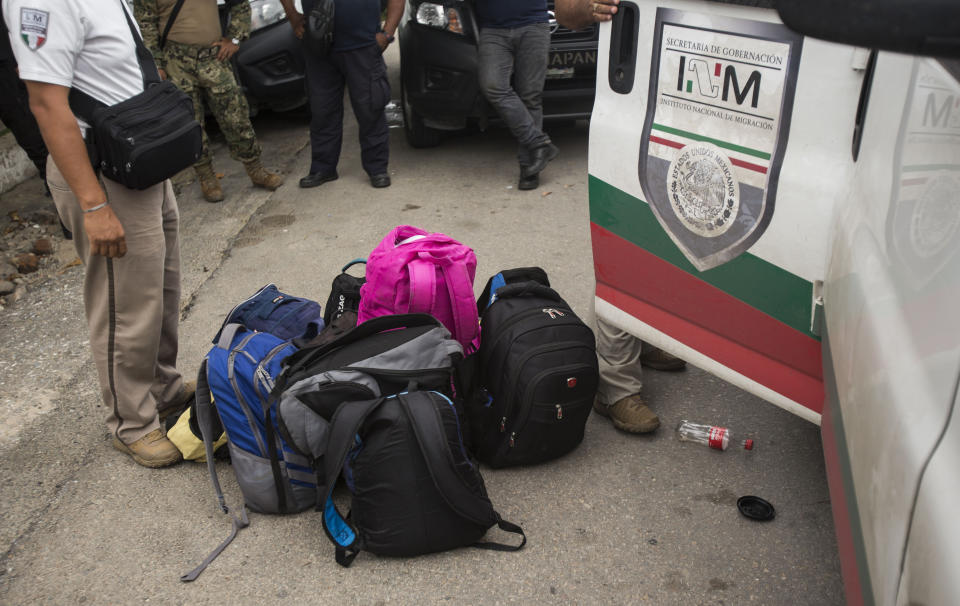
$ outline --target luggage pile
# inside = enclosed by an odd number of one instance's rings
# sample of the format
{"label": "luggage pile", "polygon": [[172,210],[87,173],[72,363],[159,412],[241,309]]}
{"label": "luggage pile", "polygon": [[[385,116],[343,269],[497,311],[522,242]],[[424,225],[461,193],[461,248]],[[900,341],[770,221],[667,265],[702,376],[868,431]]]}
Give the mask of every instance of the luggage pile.
{"label": "luggage pile", "polygon": [[[193,581],[248,523],[246,507],[258,513],[289,514],[316,508],[339,564],[348,567],[360,551],[389,556],[413,556],[466,546],[505,551],[521,550],[527,540],[521,528],[498,515],[487,493],[478,461],[494,468],[544,462],[572,451],[580,442],[599,381],[593,333],[549,284],[547,274],[539,267],[504,270],[491,277],[478,301],[474,299],[475,251],[447,236],[401,225],[390,232],[366,259],[351,260],[334,280],[324,314],[316,302],[282,293],[271,283],[229,312],[200,368],[196,400],[170,433],[187,437],[180,449],[196,461],[205,459],[221,510],[233,517],[233,532],[203,563],[180,580]],[[214,460],[228,453],[244,502],[237,508],[226,506]],[[343,517],[332,496],[341,477],[350,494],[350,514]],[[516,545],[485,541],[483,536],[493,527],[520,536]],[[366,262],[365,278],[352,275],[350,267]]]}

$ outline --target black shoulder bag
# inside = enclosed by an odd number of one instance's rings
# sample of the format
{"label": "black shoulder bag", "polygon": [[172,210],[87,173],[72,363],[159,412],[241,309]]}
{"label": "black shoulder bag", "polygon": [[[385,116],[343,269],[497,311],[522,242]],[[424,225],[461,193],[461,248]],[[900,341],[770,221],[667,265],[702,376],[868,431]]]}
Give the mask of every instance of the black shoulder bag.
{"label": "black shoulder bag", "polygon": [[132,189],[143,190],[159,183],[195,163],[200,157],[202,142],[202,128],[195,119],[192,100],[171,82],[161,80],[152,56],[143,43],[126,9],[121,6],[136,46],[136,53],[143,79],[144,91],[120,103],[108,106],[76,88],[71,88],[69,101],[72,111],[90,125],[87,134],[88,150],[92,149],[96,157],[90,159],[103,176]]}

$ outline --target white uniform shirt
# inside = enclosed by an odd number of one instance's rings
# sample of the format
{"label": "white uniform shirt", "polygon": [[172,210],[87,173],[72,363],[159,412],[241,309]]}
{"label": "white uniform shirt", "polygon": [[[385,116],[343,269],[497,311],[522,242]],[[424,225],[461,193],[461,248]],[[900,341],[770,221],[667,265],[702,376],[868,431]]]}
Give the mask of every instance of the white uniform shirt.
{"label": "white uniform shirt", "polygon": [[21,79],[77,88],[107,105],[119,103],[143,91],[143,80],[135,52],[135,44],[123,12],[126,8],[122,0],[2,0],[3,14],[10,33],[11,44],[18,63]]}

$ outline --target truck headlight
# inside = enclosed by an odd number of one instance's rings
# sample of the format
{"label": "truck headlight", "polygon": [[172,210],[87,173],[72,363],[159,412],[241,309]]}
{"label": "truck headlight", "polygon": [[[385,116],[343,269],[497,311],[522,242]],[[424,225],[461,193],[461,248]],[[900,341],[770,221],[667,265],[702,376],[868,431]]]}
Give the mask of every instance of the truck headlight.
{"label": "truck headlight", "polygon": [[[251,32],[256,31],[263,28],[285,20],[286,16],[282,5],[279,0],[250,0],[251,14]],[[300,4],[300,0],[296,0],[295,4],[298,11],[303,12]]]}
{"label": "truck headlight", "polygon": [[461,16],[458,9],[431,2],[424,2],[417,8],[416,19],[417,23],[431,27],[448,31],[454,33],[464,35]]}

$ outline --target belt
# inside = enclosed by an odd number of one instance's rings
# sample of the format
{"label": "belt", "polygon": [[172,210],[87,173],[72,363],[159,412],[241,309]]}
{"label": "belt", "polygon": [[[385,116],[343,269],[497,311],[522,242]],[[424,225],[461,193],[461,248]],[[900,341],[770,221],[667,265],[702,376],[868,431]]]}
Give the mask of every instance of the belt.
{"label": "belt", "polygon": [[202,45],[181,43],[170,40],[168,40],[166,44],[165,50],[171,50],[176,49],[177,53],[183,55],[200,59],[211,57],[215,57],[219,52],[219,46]]}

